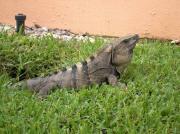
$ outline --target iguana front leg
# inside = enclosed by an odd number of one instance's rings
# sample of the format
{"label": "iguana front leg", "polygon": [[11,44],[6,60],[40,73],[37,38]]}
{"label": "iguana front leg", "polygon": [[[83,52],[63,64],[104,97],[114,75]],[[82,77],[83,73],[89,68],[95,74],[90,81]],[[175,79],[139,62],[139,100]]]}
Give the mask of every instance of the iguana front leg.
{"label": "iguana front leg", "polygon": [[112,74],[108,76],[108,83],[113,86],[116,86],[118,82],[117,77],[114,75]]}
{"label": "iguana front leg", "polygon": [[113,86],[117,86],[123,89],[127,89],[127,88],[126,84],[119,82],[118,81],[117,77],[114,75],[112,74],[108,76],[108,83]]}

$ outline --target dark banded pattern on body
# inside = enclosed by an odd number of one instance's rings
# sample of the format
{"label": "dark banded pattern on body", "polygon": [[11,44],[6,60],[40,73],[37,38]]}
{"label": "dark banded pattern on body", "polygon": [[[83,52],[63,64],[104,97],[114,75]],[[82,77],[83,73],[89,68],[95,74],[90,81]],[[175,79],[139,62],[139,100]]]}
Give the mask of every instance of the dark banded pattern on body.
{"label": "dark banded pattern on body", "polygon": [[81,61],[82,66],[83,78],[83,79],[87,81],[87,85],[90,85],[91,83],[88,71],[88,66],[87,61],[83,61],[82,63]]}
{"label": "dark banded pattern on body", "polygon": [[76,78],[77,68],[76,64],[72,66],[72,72],[71,70],[72,75],[71,73],[72,77],[72,86],[71,84],[72,88],[77,88],[77,83],[76,85],[77,79]]}

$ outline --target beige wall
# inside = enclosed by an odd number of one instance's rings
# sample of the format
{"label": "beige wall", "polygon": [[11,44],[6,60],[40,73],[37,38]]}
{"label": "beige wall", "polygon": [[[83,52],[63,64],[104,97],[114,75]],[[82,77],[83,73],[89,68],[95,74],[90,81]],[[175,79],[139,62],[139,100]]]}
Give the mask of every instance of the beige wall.
{"label": "beige wall", "polygon": [[27,15],[26,25],[33,25],[33,22],[37,23],[43,26],[54,28],[59,27],[57,28],[69,29],[74,32],[83,33],[87,32],[91,34],[105,35],[116,36],[120,36],[125,35],[131,33],[139,33],[143,37],[148,37],[170,39],[180,39],[180,0],[0,0],[0,22],[11,24],[15,25],[14,15],[17,13],[23,13]]}

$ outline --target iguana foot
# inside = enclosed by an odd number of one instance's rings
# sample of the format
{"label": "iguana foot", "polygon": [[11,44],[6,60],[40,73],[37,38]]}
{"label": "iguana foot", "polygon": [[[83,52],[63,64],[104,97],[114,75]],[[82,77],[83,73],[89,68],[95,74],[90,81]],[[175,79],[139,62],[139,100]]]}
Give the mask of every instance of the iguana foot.
{"label": "iguana foot", "polygon": [[108,83],[113,86],[117,86],[121,88],[122,89],[127,89],[127,85],[123,83],[119,82],[118,81],[117,77],[114,75],[109,75],[108,79]]}
{"label": "iguana foot", "polygon": [[128,90],[127,89],[127,85],[124,83],[119,82],[118,81],[117,86],[121,88],[120,89]]}
{"label": "iguana foot", "polygon": [[111,75],[108,76],[108,83],[113,86],[116,86],[118,82],[118,81],[116,76],[111,74]]}

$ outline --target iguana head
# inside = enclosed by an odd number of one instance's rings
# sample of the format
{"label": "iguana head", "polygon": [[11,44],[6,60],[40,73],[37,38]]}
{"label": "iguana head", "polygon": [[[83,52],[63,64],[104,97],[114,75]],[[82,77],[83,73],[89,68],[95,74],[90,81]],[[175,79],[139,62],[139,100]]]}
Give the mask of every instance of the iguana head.
{"label": "iguana head", "polygon": [[135,46],[139,39],[139,37],[136,33],[135,35],[131,35],[123,37],[119,39],[117,39],[113,45],[112,52],[112,63],[116,68],[119,73],[121,73],[130,62],[132,58],[133,52],[133,50]]}

